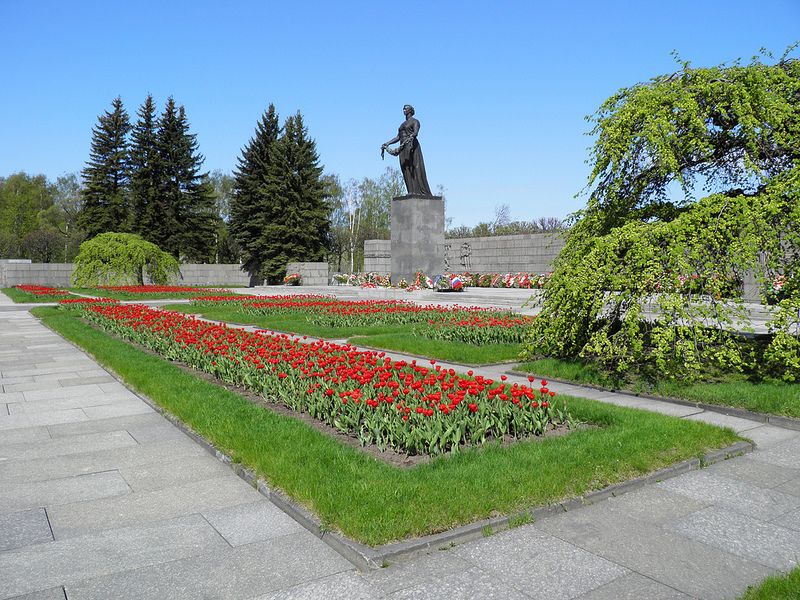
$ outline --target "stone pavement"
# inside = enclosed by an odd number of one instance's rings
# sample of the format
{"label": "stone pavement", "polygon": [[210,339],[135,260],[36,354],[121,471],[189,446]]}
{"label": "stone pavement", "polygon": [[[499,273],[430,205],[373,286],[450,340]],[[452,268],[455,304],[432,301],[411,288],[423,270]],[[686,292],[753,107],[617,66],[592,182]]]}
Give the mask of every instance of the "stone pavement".
{"label": "stone pavement", "polygon": [[[422,598],[583,599],[733,598],[770,573],[793,568],[800,556],[800,432],[652,400],[579,388],[580,395],[731,426],[759,444],[755,452],[579,509],[459,546],[447,548],[363,574],[308,531],[299,526],[80,351],[44,327],[26,311],[0,311],[0,599],[213,598],[401,599]],[[554,389],[575,394],[574,388],[553,385]],[[503,366],[480,371],[498,375]]]}

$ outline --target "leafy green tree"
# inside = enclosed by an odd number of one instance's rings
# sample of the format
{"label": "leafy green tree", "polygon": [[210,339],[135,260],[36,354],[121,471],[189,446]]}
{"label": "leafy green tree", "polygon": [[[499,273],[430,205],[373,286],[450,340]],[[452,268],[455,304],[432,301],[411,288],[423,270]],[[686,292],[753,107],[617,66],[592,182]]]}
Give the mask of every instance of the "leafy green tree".
{"label": "leafy green tree", "polygon": [[364,241],[368,239],[390,239],[391,206],[392,198],[406,194],[401,172],[397,168],[388,167],[377,179],[365,177],[359,181],[351,180],[344,188],[337,178],[331,181],[331,191],[329,198],[331,228],[330,233],[333,269],[359,271],[363,269],[363,251]]}
{"label": "leafy green tree", "polygon": [[63,257],[63,238],[57,229],[50,227],[42,227],[32,231],[25,236],[22,241],[22,246],[24,250],[24,254],[34,262],[49,263]]}
{"label": "leafy green tree", "polygon": [[82,210],[79,216],[79,224],[89,238],[107,231],[129,231],[130,213],[128,202],[129,169],[128,160],[128,142],[127,137],[130,127],[128,115],[123,106],[121,98],[117,97],[112,103],[112,109],[99,117],[97,125],[93,128],[90,154],[90,159],[82,172],[84,181]]}
{"label": "leafy green tree", "polygon": [[241,249],[242,269],[250,274],[252,284],[264,280],[263,266],[268,258],[265,230],[268,223],[279,218],[282,191],[281,182],[286,169],[284,157],[277,146],[282,133],[275,106],[271,103],[257,124],[255,133],[243,150],[234,173],[234,188],[230,203],[230,231]]}
{"label": "leafy green tree", "polygon": [[[724,371],[770,372],[792,380],[800,376],[800,119],[800,60],[789,57],[791,48],[776,64],[767,64],[756,58],[750,63],[697,69],[683,62],[679,71],[621,90],[604,103],[592,119],[596,140],[591,156],[588,206],[577,214],[544,295],[541,313],[534,323],[526,354],[588,359],[622,377],[637,373],[649,376],[693,378]],[[765,291],[780,285],[781,297],[769,322],[772,334],[767,346],[754,346],[730,330],[746,326],[747,319],[739,284],[746,272],[755,272]],[[696,201],[694,194],[699,183],[707,195]]]}
{"label": "leafy green tree", "polygon": [[11,175],[0,182],[0,256],[7,258],[21,258],[28,257],[23,242],[26,236],[40,227],[39,215],[50,208],[53,204],[53,191],[51,186],[44,175],[33,176],[20,172]]}
{"label": "leafy green tree", "polygon": [[215,246],[214,239],[218,218],[215,212],[213,191],[204,173],[200,171],[204,158],[199,152],[195,134],[190,134],[184,106],[177,107],[171,96],[158,122],[156,145],[160,164],[157,199],[150,204],[148,221],[152,225],[146,237],[178,258],[191,262],[212,262]]}
{"label": "leafy green tree", "polygon": [[95,287],[99,285],[120,285],[136,283],[140,285],[144,284],[146,276],[153,284],[166,284],[173,278],[179,275],[179,264],[173,256],[135,234],[107,232],[95,237],[81,244],[80,251],[75,260],[75,269],[72,276],[73,284],[80,287]]}
{"label": "leafy green tree", "polygon": [[282,210],[274,210],[275,217],[267,222],[264,232],[265,240],[264,248],[265,252],[262,271],[269,282],[275,283],[282,281],[286,271],[286,264],[291,261],[322,261],[326,258],[329,229],[329,209],[325,199],[325,189],[321,178],[322,170],[314,141],[309,138],[300,112],[285,121],[283,134],[275,148],[282,154],[284,170],[280,182]]}
{"label": "leafy green tree", "polygon": [[152,95],[148,95],[137,113],[138,119],[132,129],[130,151],[130,201],[132,213],[132,231],[146,238],[158,227],[161,215],[161,207],[159,193],[162,187],[163,169],[158,144],[156,110]]}

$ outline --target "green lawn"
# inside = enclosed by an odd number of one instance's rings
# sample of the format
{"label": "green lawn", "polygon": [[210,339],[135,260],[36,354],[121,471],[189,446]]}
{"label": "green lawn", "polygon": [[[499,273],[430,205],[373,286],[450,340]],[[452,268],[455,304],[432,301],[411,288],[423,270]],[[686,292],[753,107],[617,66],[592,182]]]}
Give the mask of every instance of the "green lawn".
{"label": "green lawn", "polygon": [[[205,291],[201,291],[145,293],[135,293],[97,288],[69,288],[69,290],[78,294],[99,297],[110,298],[123,301],[174,299],[190,299],[209,295],[217,292]],[[209,288],[215,290],[220,290],[220,294],[231,295],[227,289],[220,287]]]}
{"label": "green lawn", "polygon": [[436,340],[408,333],[408,327],[404,327],[405,332],[390,334],[351,337],[348,341],[355,345],[390,350],[452,362],[468,365],[477,365],[501,362],[512,362],[519,357],[520,347],[516,344],[490,344],[479,346],[459,342]]}
{"label": "green lawn", "polygon": [[254,325],[261,328],[282,332],[293,333],[329,339],[346,339],[354,345],[397,351],[440,360],[472,365],[487,364],[515,360],[519,354],[519,346],[510,344],[496,344],[481,346],[476,346],[459,342],[436,340],[414,335],[408,331],[414,326],[404,325],[392,325],[349,327],[339,327],[325,326],[309,323],[304,317],[296,315],[253,315],[242,311],[236,306],[201,307],[182,304],[184,305],[168,305],[161,308],[191,314],[200,314],[205,318],[233,323]]}
{"label": "green lawn", "polygon": [[641,382],[627,383],[612,378],[589,365],[574,361],[563,361],[555,359],[542,359],[522,364],[515,368],[541,377],[552,378],[646,394],[735,407],[755,412],[800,418],[800,384],[775,380],[749,381],[743,376],[730,376],[724,381],[687,383],[682,381],[660,381],[652,383]]}
{"label": "green lawn", "polygon": [[392,467],[337,441],[300,421],[260,408],[235,393],[193,375],[168,362],[78,321],[73,311],[43,307],[33,311],[44,323],[92,354],[102,364],[109,367],[136,390],[148,396],[229,455],[313,511],[325,525],[370,545],[437,532],[497,514],[511,514],[605,487],[730,444],[740,439],[732,430],[576,398],[567,398],[574,420],[596,426],[582,428],[568,435],[518,443],[505,447],[494,444],[437,459],[409,470]]}
{"label": "green lawn", "polygon": [[796,600],[800,599],[800,567],[797,567],[788,573],[769,577],[755,587],[749,587],[745,594],[739,600]]}

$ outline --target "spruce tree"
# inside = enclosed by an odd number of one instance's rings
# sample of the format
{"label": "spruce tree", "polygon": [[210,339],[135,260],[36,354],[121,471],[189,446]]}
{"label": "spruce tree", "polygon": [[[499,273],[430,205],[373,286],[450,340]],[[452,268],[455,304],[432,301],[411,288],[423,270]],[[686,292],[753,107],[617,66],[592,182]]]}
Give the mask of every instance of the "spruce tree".
{"label": "spruce tree", "polygon": [[130,213],[128,205],[127,188],[129,179],[128,164],[128,148],[127,135],[130,129],[128,115],[119,96],[112,103],[112,109],[99,117],[97,125],[93,128],[90,155],[90,159],[82,172],[84,181],[83,198],[83,207],[77,221],[89,239],[106,231],[125,232],[130,230]]}
{"label": "spruce tree", "polygon": [[132,129],[130,153],[130,188],[131,230],[147,239],[158,221],[158,210],[159,206],[158,195],[162,173],[157,143],[156,118],[156,110],[152,95],[148,96],[137,112],[138,120]]}
{"label": "spruce tree", "polygon": [[214,238],[218,217],[215,211],[213,191],[206,174],[199,171],[205,158],[199,153],[195,134],[190,134],[184,106],[177,107],[171,96],[158,123],[156,144],[160,169],[160,174],[157,199],[150,211],[151,230],[145,237],[178,258],[198,262],[209,262],[213,256],[215,244]]}
{"label": "spruce tree", "polygon": [[268,257],[266,231],[267,224],[277,219],[281,211],[282,180],[285,172],[284,160],[278,146],[282,131],[274,105],[270,105],[257,124],[255,133],[243,150],[234,174],[234,191],[230,206],[230,231],[241,248],[243,269],[249,273],[253,282],[266,278],[262,268]]}
{"label": "spruce tree", "polygon": [[329,234],[329,208],[325,200],[325,193],[319,159],[314,141],[308,138],[308,133],[303,121],[300,112],[286,119],[283,135],[277,146],[283,160],[284,168],[281,184],[281,211],[265,225],[265,257],[262,270],[271,284],[281,281],[285,273],[287,263],[293,261],[323,261],[327,250]]}

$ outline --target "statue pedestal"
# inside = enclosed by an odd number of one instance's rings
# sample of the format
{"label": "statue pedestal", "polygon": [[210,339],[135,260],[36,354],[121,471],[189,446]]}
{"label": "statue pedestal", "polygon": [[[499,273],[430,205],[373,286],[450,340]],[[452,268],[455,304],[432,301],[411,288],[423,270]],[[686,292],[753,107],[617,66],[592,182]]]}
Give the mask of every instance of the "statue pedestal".
{"label": "statue pedestal", "polygon": [[393,284],[397,284],[401,278],[405,278],[409,284],[413,283],[416,271],[421,271],[432,278],[443,271],[444,224],[444,204],[441,196],[407,195],[393,198],[391,212],[391,274]]}

